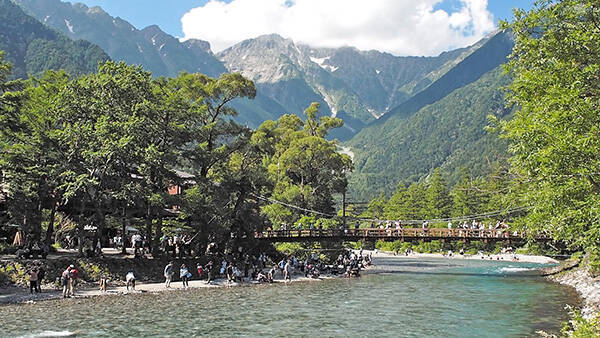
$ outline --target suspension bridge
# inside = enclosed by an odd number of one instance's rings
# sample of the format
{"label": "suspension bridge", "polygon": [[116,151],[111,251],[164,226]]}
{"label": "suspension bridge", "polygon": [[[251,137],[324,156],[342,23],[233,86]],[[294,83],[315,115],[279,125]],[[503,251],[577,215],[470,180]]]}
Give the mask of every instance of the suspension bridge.
{"label": "suspension bridge", "polygon": [[522,231],[509,231],[505,229],[471,229],[419,228],[383,229],[379,228],[361,228],[357,229],[319,229],[309,230],[305,229],[299,230],[271,230],[256,232],[254,237],[258,240],[273,242],[298,242],[321,241],[348,241],[371,240],[430,241],[434,240],[447,241],[454,241],[458,240],[469,241],[497,242],[502,241],[509,243],[516,242],[523,242],[527,240],[531,240],[539,242],[545,242],[554,240],[549,236],[544,234],[528,234]]}

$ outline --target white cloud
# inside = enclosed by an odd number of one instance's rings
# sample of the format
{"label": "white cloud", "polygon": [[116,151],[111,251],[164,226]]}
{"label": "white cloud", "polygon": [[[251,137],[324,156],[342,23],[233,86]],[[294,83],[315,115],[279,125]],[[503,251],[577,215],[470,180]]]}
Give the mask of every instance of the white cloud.
{"label": "white cloud", "polygon": [[487,9],[487,0],[460,0],[459,8],[451,13],[439,9],[434,10],[435,5],[444,0],[233,0],[229,3],[214,0],[210,0],[203,6],[192,9],[181,18],[185,39],[196,38],[210,41],[214,51],[219,51],[243,40],[266,34],[277,33],[287,38],[316,47],[330,47],[353,46],[363,50],[372,49],[389,52],[396,55],[436,55],[443,51],[473,44],[495,28],[493,16]]}

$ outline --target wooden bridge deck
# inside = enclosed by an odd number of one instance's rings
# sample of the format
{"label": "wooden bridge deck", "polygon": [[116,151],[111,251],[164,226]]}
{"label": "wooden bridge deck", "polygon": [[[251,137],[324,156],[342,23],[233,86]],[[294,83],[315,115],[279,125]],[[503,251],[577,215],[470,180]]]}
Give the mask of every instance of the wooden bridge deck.
{"label": "wooden bridge deck", "polygon": [[431,228],[427,229],[417,228],[389,229],[371,228],[362,228],[358,229],[350,229],[340,230],[336,229],[310,230],[274,230],[254,233],[256,239],[274,242],[324,241],[329,240],[355,241],[362,240],[398,240],[405,241],[422,240],[426,241],[437,240],[449,241],[456,240],[480,240],[485,242],[494,241],[521,242],[531,238],[536,241],[552,241],[551,237],[543,235],[528,236],[524,232],[501,230],[492,230]]}

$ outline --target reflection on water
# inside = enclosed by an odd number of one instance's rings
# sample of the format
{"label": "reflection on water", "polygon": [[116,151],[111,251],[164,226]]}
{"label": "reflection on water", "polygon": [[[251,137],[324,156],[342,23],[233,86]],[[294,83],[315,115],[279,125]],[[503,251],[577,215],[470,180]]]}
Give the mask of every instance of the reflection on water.
{"label": "reflection on water", "polygon": [[378,266],[359,279],[341,279],[313,282],[219,289],[203,289],[152,294],[63,300],[28,305],[0,307],[1,336],[39,336],[44,334],[59,335],[73,334],[79,336],[148,336],[155,335],[184,336],[189,335],[226,336],[330,336],[471,337],[510,337],[531,336],[538,330],[559,331],[561,321],[566,320],[565,304],[577,302],[576,295],[569,289],[546,282],[542,278],[522,274],[537,265],[519,263],[433,259],[406,259],[386,258],[378,260]]}

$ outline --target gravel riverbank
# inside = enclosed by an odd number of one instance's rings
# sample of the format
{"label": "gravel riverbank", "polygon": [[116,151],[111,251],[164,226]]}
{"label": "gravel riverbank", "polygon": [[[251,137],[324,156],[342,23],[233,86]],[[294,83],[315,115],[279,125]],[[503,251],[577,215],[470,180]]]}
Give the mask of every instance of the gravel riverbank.
{"label": "gravel riverbank", "polygon": [[592,277],[585,267],[579,267],[574,269],[546,277],[555,282],[573,287],[581,296],[583,300],[583,308],[580,310],[585,318],[589,318],[600,315],[600,277]]}

